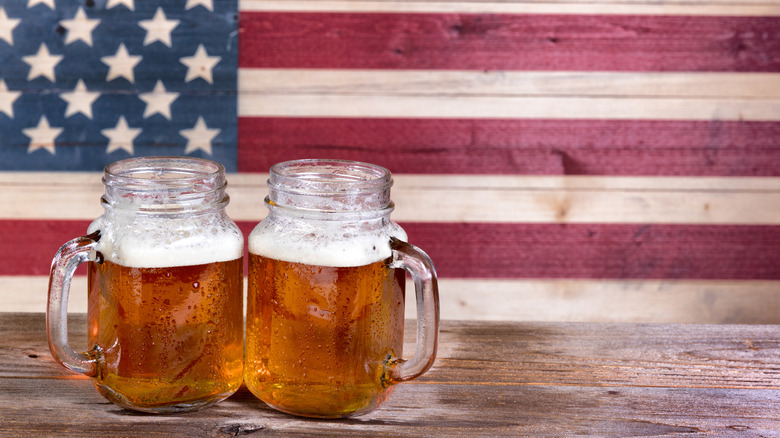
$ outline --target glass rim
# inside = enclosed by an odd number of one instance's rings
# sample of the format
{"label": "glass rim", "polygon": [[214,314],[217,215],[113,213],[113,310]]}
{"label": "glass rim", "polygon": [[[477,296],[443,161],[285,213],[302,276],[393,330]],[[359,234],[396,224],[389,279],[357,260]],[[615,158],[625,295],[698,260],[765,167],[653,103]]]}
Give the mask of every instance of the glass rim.
{"label": "glass rim", "polygon": [[221,163],[203,158],[180,156],[147,156],[129,158],[113,162],[104,167],[103,181],[104,185],[125,190],[141,191],[150,190],[179,190],[190,187],[208,191],[218,190],[226,186],[225,168]]}
{"label": "glass rim", "polygon": [[374,164],[357,161],[333,159],[301,159],[286,161],[274,164],[270,169],[268,184],[270,188],[290,193],[317,194],[335,194],[373,192],[388,190],[393,184],[392,174],[387,168]]}

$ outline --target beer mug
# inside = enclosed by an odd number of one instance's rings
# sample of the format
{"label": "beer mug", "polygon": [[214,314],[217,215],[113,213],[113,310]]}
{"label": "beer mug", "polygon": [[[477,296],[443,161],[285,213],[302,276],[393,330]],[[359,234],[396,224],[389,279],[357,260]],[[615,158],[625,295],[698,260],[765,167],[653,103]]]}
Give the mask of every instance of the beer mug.
{"label": "beer mug", "polygon": [[[364,414],[379,406],[392,392],[394,384],[416,378],[432,367],[436,354],[439,317],[437,281],[433,264],[426,254],[406,241],[406,232],[388,218],[394,207],[390,199],[391,175],[387,169],[366,163],[330,160],[299,160],[276,164],[270,169],[269,194],[265,200],[269,213],[250,234],[244,382],[251,392],[271,407],[284,412],[307,417],[334,418]],[[417,340],[415,352],[410,361],[403,360],[403,342],[406,270],[415,282],[417,306]]]}
{"label": "beer mug", "polygon": [[[145,157],[119,161],[105,167],[103,180],[105,192],[101,199],[105,212],[88,227],[88,234],[64,244],[54,258],[50,276],[47,322],[49,345],[54,358],[67,368],[91,377],[99,392],[111,402],[128,409],[159,413],[195,410],[217,403],[234,393],[242,383],[243,358],[243,237],[237,226],[224,212],[230,198],[225,192],[226,180],[224,166],[212,161],[186,157]],[[71,276],[81,262],[88,262],[88,352],[77,353],[68,344],[67,305]]]}

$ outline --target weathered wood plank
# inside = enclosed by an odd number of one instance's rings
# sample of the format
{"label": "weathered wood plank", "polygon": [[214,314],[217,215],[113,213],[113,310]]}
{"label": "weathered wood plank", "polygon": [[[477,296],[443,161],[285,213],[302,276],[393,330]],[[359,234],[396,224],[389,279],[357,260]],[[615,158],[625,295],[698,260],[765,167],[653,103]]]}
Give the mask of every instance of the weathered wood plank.
{"label": "weathered wood plank", "polygon": [[[680,280],[674,281],[640,280],[583,280],[467,279],[443,278],[439,280],[440,292],[441,318],[448,320],[481,320],[571,322],[741,324],[780,324],[780,281],[712,281]],[[0,312],[43,312],[46,307],[48,276],[1,276],[0,281]],[[87,292],[86,276],[74,276],[71,288],[69,307],[70,313],[87,312]],[[406,302],[406,318],[416,318],[414,299]],[[413,290],[413,284],[408,280],[407,291]]]}
{"label": "weathered wood plank", "polygon": [[436,262],[437,271],[441,277],[474,278],[554,278],[673,279],[760,279],[769,280],[780,279],[780,228],[772,226],[685,225],[565,224],[468,224],[402,223],[409,236],[409,240],[424,249]]}
{"label": "weathered wood plank", "polygon": [[633,120],[582,120],[560,119],[557,113],[550,119],[537,120],[441,119],[381,119],[317,117],[274,118],[239,118],[239,140],[244,147],[239,153],[239,170],[243,172],[267,172],[272,164],[283,160],[324,155],[381,164],[396,173],[481,174],[487,178],[492,174],[541,175],[732,176],[780,176],[780,162],[773,139],[780,137],[780,122]]}
{"label": "weathered wood plank", "polygon": [[[394,190],[423,189],[427,188],[440,190],[448,188],[455,188],[463,190],[480,189],[506,190],[511,189],[546,190],[566,189],[574,191],[593,190],[617,191],[623,189],[636,192],[659,191],[680,191],[693,192],[698,191],[715,192],[722,191],[769,192],[780,191],[780,178],[751,177],[731,178],[705,177],[675,177],[653,178],[639,176],[609,177],[568,175],[570,176],[524,175],[480,175],[460,174],[456,175],[436,174],[418,175],[402,172],[394,175]],[[28,187],[39,187],[56,191],[58,186],[67,186],[72,190],[78,188],[102,194],[101,172],[10,172],[0,172],[0,185],[5,191],[24,190]],[[268,177],[268,173],[229,173],[227,177],[229,182],[228,190],[236,187],[259,191],[268,190],[265,184]],[[254,193],[254,200],[262,199],[266,193]]]}
{"label": "weathered wood plank", "polygon": [[780,23],[778,17],[740,17],[605,15],[426,14],[388,13],[246,12],[239,25],[243,35],[239,42],[239,67],[245,68],[412,69],[583,71],[729,71],[780,72],[780,58],[774,56],[780,48],[775,31]]}
{"label": "weathered wood plank", "polygon": [[[410,175],[396,174],[392,196],[396,204],[392,219],[402,222],[550,223],[717,224],[780,224],[780,178],[711,178],[556,176]],[[99,201],[103,191],[100,173],[0,173],[0,204],[5,206],[0,212],[0,219],[91,220],[103,213]],[[226,211],[235,221],[258,222],[268,213],[262,201],[268,192],[265,182],[268,174],[232,174],[228,177],[231,202]]]}
{"label": "weathered wood plank", "polygon": [[659,120],[776,121],[780,112],[780,100],[765,100],[726,98],[716,99],[650,98],[574,97],[529,97],[501,96],[487,97],[435,95],[427,96],[388,95],[384,96],[299,94],[289,95],[251,95],[243,95],[239,102],[238,113],[240,117],[305,117],[428,118],[495,119],[536,119],[559,118],[582,120],[591,119],[638,120]]}
{"label": "weathered wood plank", "polygon": [[359,70],[246,68],[239,71],[238,78],[241,85],[241,95],[298,94],[398,95],[519,96],[589,96],[632,97],[651,96],[657,98],[667,97],[704,98],[724,97],[761,99],[780,98],[780,73],[644,72],[497,71],[409,70]]}
{"label": "weathered wood plank", "polygon": [[[351,420],[331,421],[305,420],[271,411],[244,389],[221,404],[198,413],[166,416],[140,415],[121,410],[101,398],[86,378],[74,378],[53,362],[47,351],[42,315],[0,314],[0,335],[4,341],[0,357],[0,436],[36,435],[149,436],[220,436],[257,433],[273,436],[506,436],[529,435],[667,436],[685,432],[686,436],[728,436],[739,432],[772,437],[780,432],[780,346],[777,326],[636,325],[443,322],[439,358],[431,371],[416,382],[400,385],[385,405],[371,414]],[[85,322],[83,315],[74,315],[71,326],[75,343],[84,341]]]}
{"label": "weathered wood plank", "polygon": [[161,417],[128,413],[103,400],[88,382],[81,380],[52,380],[43,385],[38,381],[3,379],[0,383],[0,390],[6,396],[0,399],[3,421],[0,425],[0,436],[112,436],[135,437],[178,436],[286,436],[383,436],[406,437],[433,436],[594,436],[613,437],[636,436],[672,436],[683,433],[685,437],[727,436],[747,433],[753,436],[775,436],[780,430],[780,421],[772,414],[777,412],[776,390],[754,390],[623,388],[611,386],[600,388],[583,388],[566,386],[492,387],[473,385],[407,385],[399,388],[385,405],[372,414],[354,419],[325,421],[295,418],[273,411],[244,389],[220,404],[205,411]]}
{"label": "weathered wood plank", "polygon": [[[743,225],[593,224],[566,224],[401,222],[409,237],[409,241],[424,249],[435,262],[438,275],[443,278],[517,278],[602,279],[665,279],[780,280],[780,227]],[[0,220],[0,239],[14,247],[25,247],[24,253],[0,253],[0,275],[47,275],[53,255],[62,243],[84,234],[90,221],[72,220],[52,221]],[[257,222],[237,221],[245,236],[249,234]],[[37,235],[47,235],[45,240],[29,239]]]}
{"label": "weathered wood plank", "polygon": [[[446,321],[442,324],[439,354],[434,372],[417,380],[418,384],[527,385],[621,386],[628,387],[726,388],[780,389],[780,326],[771,325],[618,324],[463,321]],[[0,317],[4,348],[0,357],[0,376],[4,378],[70,378],[75,375],[56,364],[48,352],[43,314],[3,313]],[[84,314],[70,314],[71,343],[86,349],[86,319]],[[406,331],[405,350],[413,351],[414,329]],[[413,320],[406,323],[413,328]]]}
{"label": "weathered wood plank", "polygon": [[240,0],[241,11],[279,11],[357,12],[467,13],[538,14],[588,14],[611,15],[667,15],[730,16],[780,16],[780,5],[771,1],[741,0],[700,0],[657,3],[651,0],[604,0],[583,2],[547,0],[542,2],[515,0],[510,1],[478,0],[463,1],[459,0],[448,1],[430,0],[317,0],[313,1],[291,0]]}

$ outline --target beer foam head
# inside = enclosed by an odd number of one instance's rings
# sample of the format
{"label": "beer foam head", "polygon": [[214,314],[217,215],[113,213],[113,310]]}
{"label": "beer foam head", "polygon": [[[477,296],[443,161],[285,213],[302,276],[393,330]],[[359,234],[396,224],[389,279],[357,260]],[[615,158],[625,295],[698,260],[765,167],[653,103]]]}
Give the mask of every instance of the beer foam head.
{"label": "beer foam head", "polygon": [[100,229],[101,235],[96,249],[107,260],[129,267],[167,267],[196,265],[237,259],[243,255],[243,238],[237,226],[222,211],[229,201],[225,188],[227,183],[224,166],[214,161],[190,157],[136,157],[108,164],[105,169],[103,179],[105,191],[101,200],[106,212],[90,226],[90,233]]}
{"label": "beer foam head", "polygon": [[277,260],[318,266],[341,267],[364,266],[391,257],[390,236],[406,241],[407,237],[402,228],[391,221],[389,226],[376,229],[346,228],[343,224],[324,221],[319,221],[309,227],[292,226],[284,221],[263,220],[251,233],[248,240],[249,251],[253,254]]}
{"label": "beer foam head", "polygon": [[163,221],[150,221],[139,217],[124,220],[113,218],[108,222],[105,217],[99,218],[90,225],[89,232],[101,229],[101,236],[96,249],[103,255],[104,259],[127,267],[148,268],[197,265],[239,259],[243,254],[243,237],[237,226],[231,220],[219,220],[213,216],[209,215],[198,218],[186,218]]}

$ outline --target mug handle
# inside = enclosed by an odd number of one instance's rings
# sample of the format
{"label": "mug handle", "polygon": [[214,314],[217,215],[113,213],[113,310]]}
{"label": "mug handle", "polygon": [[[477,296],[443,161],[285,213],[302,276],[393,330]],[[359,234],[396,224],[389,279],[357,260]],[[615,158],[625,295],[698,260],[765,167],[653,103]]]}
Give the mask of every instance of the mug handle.
{"label": "mug handle", "polygon": [[410,360],[398,359],[387,360],[385,372],[385,382],[389,385],[414,379],[428,371],[433,364],[436,356],[439,330],[439,300],[437,279],[435,269],[431,260],[425,252],[413,245],[393,237],[390,241],[393,257],[390,266],[394,268],[402,268],[410,273],[415,285],[417,316],[416,348],[413,356]]}
{"label": "mug handle", "polygon": [[46,317],[47,321],[47,335],[50,349],[53,357],[64,366],[76,372],[89,376],[94,376],[97,371],[97,360],[86,353],[76,353],[70,346],[68,340],[67,317],[67,308],[71,279],[78,265],[87,261],[102,262],[102,255],[94,250],[100,238],[100,230],[87,235],[74,239],[64,244],[55,254],[50,272],[48,298]]}

